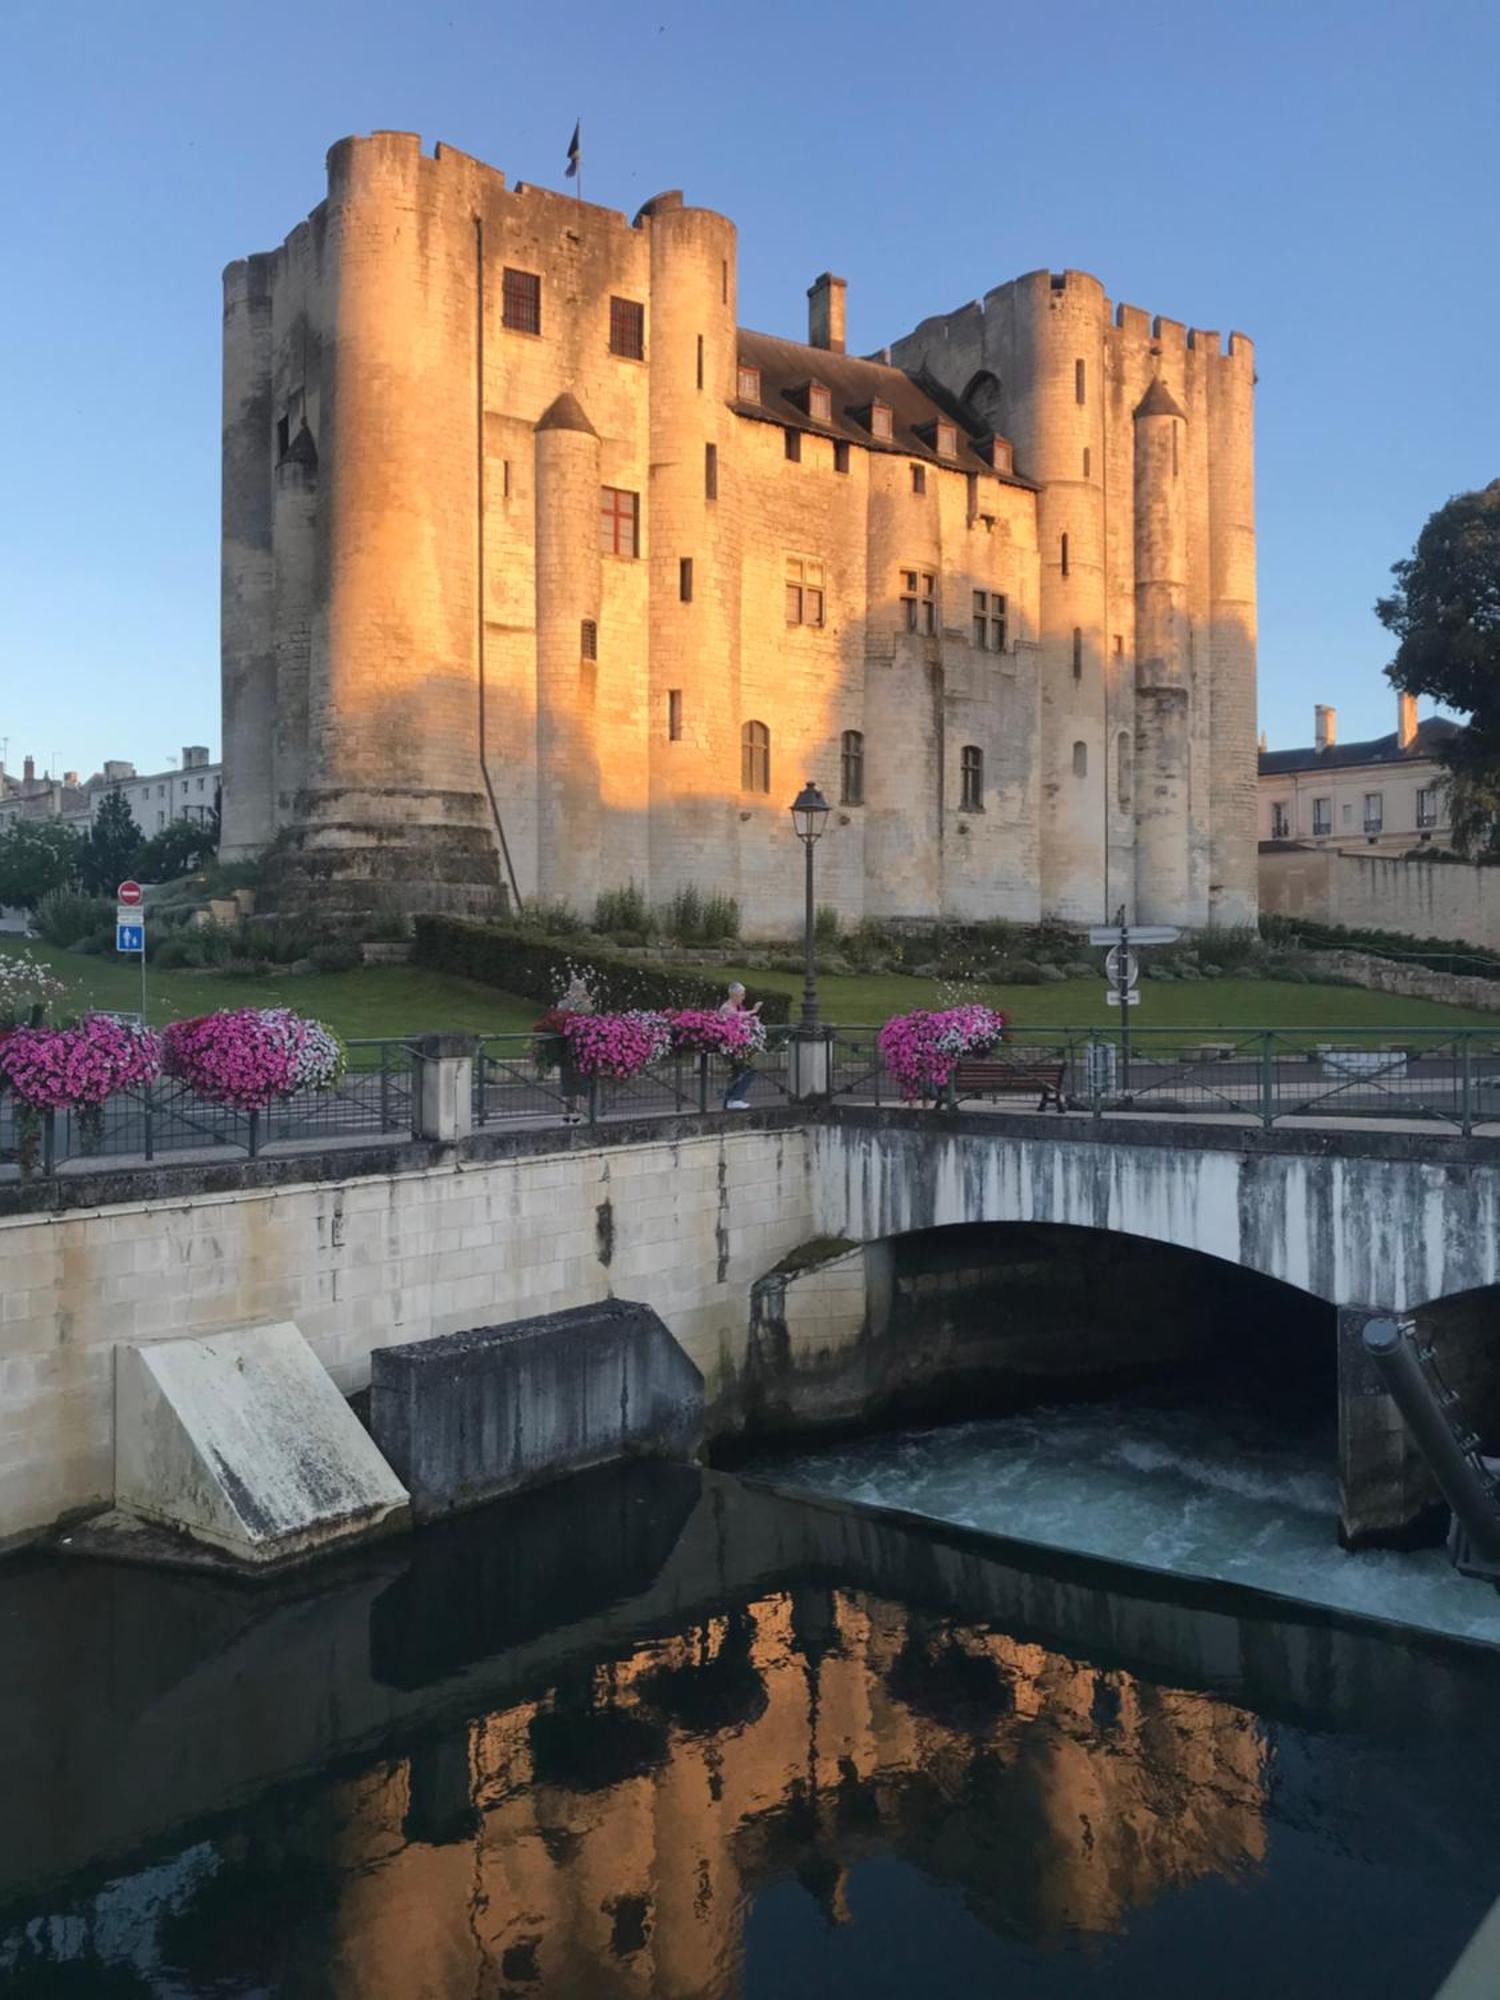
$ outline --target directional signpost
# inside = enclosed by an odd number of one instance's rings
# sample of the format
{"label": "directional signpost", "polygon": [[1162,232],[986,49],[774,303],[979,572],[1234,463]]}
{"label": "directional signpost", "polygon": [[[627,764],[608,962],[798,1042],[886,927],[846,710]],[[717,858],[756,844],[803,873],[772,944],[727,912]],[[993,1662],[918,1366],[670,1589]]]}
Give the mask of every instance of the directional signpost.
{"label": "directional signpost", "polygon": [[1107,1005],[1121,1009],[1121,1089],[1128,1097],[1130,1080],[1129,1009],[1139,1004],[1140,996],[1137,987],[1139,968],[1135,947],[1176,942],[1181,934],[1178,928],[1166,925],[1127,926],[1123,904],[1115,924],[1090,928],[1087,939],[1091,945],[1109,947],[1105,964],[1106,977],[1109,982],[1105,996]]}
{"label": "directional signpost", "polygon": [[117,890],[116,925],[116,951],[122,954],[138,956],[140,965],[141,993],[141,1019],[143,1027],[146,1020],[146,974],[145,915],[142,886],[132,879],[121,883]]}

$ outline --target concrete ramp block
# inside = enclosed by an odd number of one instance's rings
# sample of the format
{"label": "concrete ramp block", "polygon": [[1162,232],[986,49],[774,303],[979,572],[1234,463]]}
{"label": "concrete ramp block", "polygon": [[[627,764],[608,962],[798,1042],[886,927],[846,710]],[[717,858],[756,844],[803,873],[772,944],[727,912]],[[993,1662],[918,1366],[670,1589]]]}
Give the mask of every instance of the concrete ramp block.
{"label": "concrete ramp block", "polygon": [[695,1452],[704,1420],[704,1379],[653,1309],[633,1302],[608,1302],[373,1352],[370,1430],[410,1492],[413,1516],[422,1521],[629,1454],[683,1459]]}
{"label": "concrete ramp block", "polygon": [[406,1524],[408,1495],[294,1324],[282,1321],[208,1336],[120,1346],[116,1363],[116,1509],[174,1530],[246,1564],[259,1567],[292,1561]]}

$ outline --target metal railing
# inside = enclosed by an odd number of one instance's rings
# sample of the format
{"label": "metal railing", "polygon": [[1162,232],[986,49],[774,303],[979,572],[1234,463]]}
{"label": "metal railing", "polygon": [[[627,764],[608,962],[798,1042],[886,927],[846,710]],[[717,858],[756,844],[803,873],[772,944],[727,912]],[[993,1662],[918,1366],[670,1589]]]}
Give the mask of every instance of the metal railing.
{"label": "metal railing", "polygon": [[[967,1093],[960,1076],[924,1100],[950,1110],[971,1097],[1025,1107],[1037,1070],[1057,1066],[1063,1104],[1073,1111],[1252,1119],[1267,1128],[1295,1118],[1436,1123],[1469,1133],[1478,1125],[1500,1121],[1500,1029],[1231,1029],[1220,1031],[1133,1028],[1126,1043],[1110,1029],[1016,1028],[988,1061],[1016,1070],[1016,1091],[983,1086]],[[833,1098],[858,1102],[904,1102],[902,1093],[878,1062],[877,1030],[836,1030]]]}
{"label": "metal railing", "polygon": [[338,1085],[328,1091],[299,1090],[261,1112],[243,1112],[199,1097],[170,1077],[115,1094],[93,1111],[55,1111],[26,1116],[10,1093],[0,1094],[0,1162],[50,1174],[69,1162],[214,1156],[227,1152],[255,1158],[266,1145],[313,1145],[410,1134],[412,1128],[414,1051],[407,1041],[383,1039],[348,1042],[348,1067]]}
{"label": "metal railing", "polygon": [[[720,1110],[734,1073],[726,1059],[704,1055],[672,1055],[630,1078],[589,1078],[578,1075],[565,1061],[564,1038],[533,1033],[481,1036],[473,1066],[473,1122],[476,1129],[501,1124],[571,1122],[596,1123],[604,1120]],[[769,1029],[767,1047],[749,1063],[748,1101],[759,1107],[788,1101],[790,1029],[780,1026]]]}

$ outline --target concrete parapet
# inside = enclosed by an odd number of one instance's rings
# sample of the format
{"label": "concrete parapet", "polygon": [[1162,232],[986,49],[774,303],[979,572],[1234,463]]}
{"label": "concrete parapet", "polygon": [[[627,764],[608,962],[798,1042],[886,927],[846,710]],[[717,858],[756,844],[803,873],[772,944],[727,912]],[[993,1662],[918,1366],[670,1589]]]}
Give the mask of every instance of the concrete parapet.
{"label": "concrete parapet", "polygon": [[378,1351],[371,1356],[371,1426],[374,1437],[409,1484],[415,1518],[429,1519],[626,1455],[690,1458],[698,1441],[704,1414],[704,1380],[655,1311],[646,1305],[614,1300]]}

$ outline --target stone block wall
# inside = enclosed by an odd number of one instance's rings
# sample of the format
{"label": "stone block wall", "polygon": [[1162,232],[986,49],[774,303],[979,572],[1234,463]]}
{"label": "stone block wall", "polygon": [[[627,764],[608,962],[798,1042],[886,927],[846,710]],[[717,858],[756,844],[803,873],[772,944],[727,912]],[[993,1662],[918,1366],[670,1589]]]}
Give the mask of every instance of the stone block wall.
{"label": "stone block wall", "polygon": [[1354,929],[1384,930],[1419,938],[1443,938],[1492,950],[1500,949],[1500,868],[1457,862],[1419,861],[1339,850],[1278,847],[1259,852],[1260,902],[1266,912]]}

